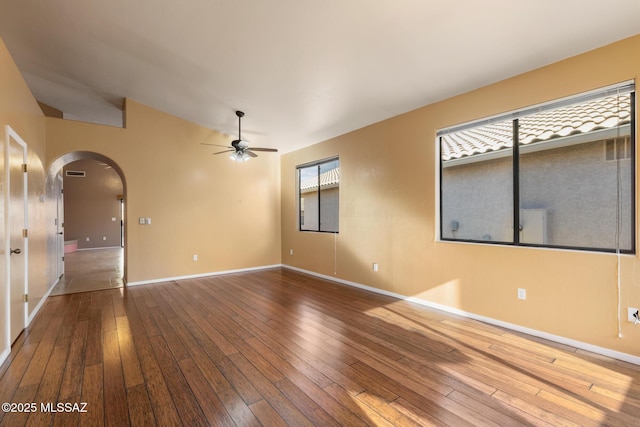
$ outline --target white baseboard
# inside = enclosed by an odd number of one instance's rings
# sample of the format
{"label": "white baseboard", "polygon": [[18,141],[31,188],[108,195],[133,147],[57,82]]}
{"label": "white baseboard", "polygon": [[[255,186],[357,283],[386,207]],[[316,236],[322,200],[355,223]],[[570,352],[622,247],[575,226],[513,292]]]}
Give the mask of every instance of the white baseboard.
{"label": "white baseboard", "polygon": [[283,264],[282,267],[328,280],[380,294],[403,300],[441,311],[469,318],[504,328],[549,340],[591,352],[620,360],[634,364],[640,365],[640,357],[633,355],[597,346],[579,341],[533,329],[487,317],[468,312],[444,305],[413,297],[408,297],[395,293],[357,283],[299,268]]}
{"label": "white baseboard", "polygon": [[116,249],[124,249],[123,247],[119,246],[111,246],[109,247],[98,247],[80,248],[76,249],[76,251],[84,251],[97,250]]}
{"label": "white baseboard", "polygon": [[35,317],[50,295],[57,282],[59,281],[59,277],[54,284],[54,285],[50,286],[46,293],[43,296],[40,301],[31,313],[29,314],[27,323],[25,326],[25,328],[29,326]]}
{"label": "white baseboard", "polygon": [[161,278],[148,280],[131,282],[127,282],[126,285],[127,287],[132,286],[136,286],[150,284],[167,282],[180,280],[184,280],[207,277],[235,273],[246,272],[269,269],[275,268],[282,267],[282,264],[276,264],[272,265],[262,266],[239,269],[205,273],[192,275]]}
{"label": "white baseboard", "polygon": [[4,363],[9,356],[11,352],[11,348],[10,347],[5,349],[0,354],[0,366]]}

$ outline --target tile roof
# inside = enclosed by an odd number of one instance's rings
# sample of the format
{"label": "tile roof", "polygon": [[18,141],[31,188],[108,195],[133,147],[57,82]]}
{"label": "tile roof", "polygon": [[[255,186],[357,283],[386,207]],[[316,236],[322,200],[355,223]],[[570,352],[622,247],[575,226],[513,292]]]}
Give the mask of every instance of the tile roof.
{"label": "tile roof", "polygon": [[[519,119],[520,139],[520,145],[526,145],[558,138],[582,134],[603,129],[608,129],[630,123],[631,117],[631,98],[629,93],[618,96],[606,97],[578,104],[546,111],[542,111]],[[456,159],[513,147],[512,134],[512,121],[508,120],[443,135],[441,151],[443,161]]]}
{"label": "tile roof", "polygon": [[[324,187],[334,186],[339,183],[340,179],[340,168],[338,167],[333,169],[332,169],[325,172],[320,175],[320,183],[321,189]],[[318,181],[317,177],[313,177],[301,183],[300,190],[304,192],[318,188]]]}

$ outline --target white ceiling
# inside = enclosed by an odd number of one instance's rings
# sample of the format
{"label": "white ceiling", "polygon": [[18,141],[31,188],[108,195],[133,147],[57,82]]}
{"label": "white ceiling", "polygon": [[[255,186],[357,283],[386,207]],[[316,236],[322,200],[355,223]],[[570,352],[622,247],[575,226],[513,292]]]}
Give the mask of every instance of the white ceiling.
{"label": "white ceiling", "polygon": [[452,0],[182,0],[0,0],[0,34],[37,99],[63,111],[67,118],[116,125],[120,124],[122,102],[125,97],[236,137],[237,129],[235,110],[244,110],[243,134],[254,146],[275,147],[287,152],[556,61],[640,33],[640,0]]}

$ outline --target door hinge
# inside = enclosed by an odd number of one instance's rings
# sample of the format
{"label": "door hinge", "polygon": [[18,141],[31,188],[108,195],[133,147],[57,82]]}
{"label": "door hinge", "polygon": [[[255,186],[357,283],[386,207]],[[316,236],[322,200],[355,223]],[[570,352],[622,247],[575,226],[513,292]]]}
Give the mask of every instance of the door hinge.
{"label": "door hinge", "polygon": [[27,164],[22,164],[22,168],[24,173],[28,172],[27,171]]}
{"label": "door hinge", "polygon": [[29,298],[28,294],[24,294],[24,302],[27,303]]}
{"label": "door hinge", "polygon": [[62,261],[64,262],[65,261],[65,257],[63,255],[62,257]]}
{"label": "door hinge", "polygon": [[23,232],[22,233],[24,238],[27,238],[28,236],[28,231],[27,229],[23,229]]}

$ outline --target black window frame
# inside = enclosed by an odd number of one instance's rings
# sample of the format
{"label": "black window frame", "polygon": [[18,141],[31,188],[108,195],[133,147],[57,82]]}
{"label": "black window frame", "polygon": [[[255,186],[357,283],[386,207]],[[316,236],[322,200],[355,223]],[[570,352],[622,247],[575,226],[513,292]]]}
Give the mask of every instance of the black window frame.
{"label": "black window frame", "polygon": [[[321,166],[336,161],[338,162],[338,170],[340,167],[340,161],[339,156],[332,157],[312,162],[296,166],[297,182],[296,194],[297,198],[298,231],[303,232],[329,233],[334,234],[339,234],[339,197],[337,208],[338,210],[337,215],[338,221],[337,226],[337,230],[322,230],[321,212],[322,208],[321,196],[322,192],[321,179]],[[303,225],[308,213],[302,210],[301,196],[302,178],[301,169],[311,168],[312,167],[317,167],[317,177],[318,181],[317,190],[318,217],[317,220],[318,228],[314,229],[302,228]],[[340,187],[340,179],[337,184],[338,190]]]}
{"label": "black window frame", "polygon": [[[535,112],[540,106],[535,106],[466,124],[445,129],[437,132],[436,145],[438,164],[438,192],[439,202],[438,237],[439,241],[452,242],[473,243],[503,246],[515,246],[573,250],[593,252],[632,254],[636,254],[636,148],[636,93],[635,82],[616,85],[610,90],[614,92],[616,88],[631,87],[627,91],[630,95],[630,107],[629,144],[626,148],[627,155],[612,161],[623,160],[631,162],[630,171],[630,194],[632,199],[630,205],[631,212],[630,235],[630,249],[574,246],[566,245],[527,243],[520,241],[520,227],[515,225],[520,223],[520,160],[518,123],[519,119]],[[504,120],[511,117],[513,125],[512,167],[513,187],[513,242],[497,241],[491,241],[476,239],[464,239],[445,236],[445,228],[443,206],[443,170],[442,145],[443,134],[480,126],[500,120]],[[557,104],[562,105],[573,99],[579,99],[590,94],[586,93],[547,103],[544,107]],[[601,93],[597,89],[594,93]]]}

